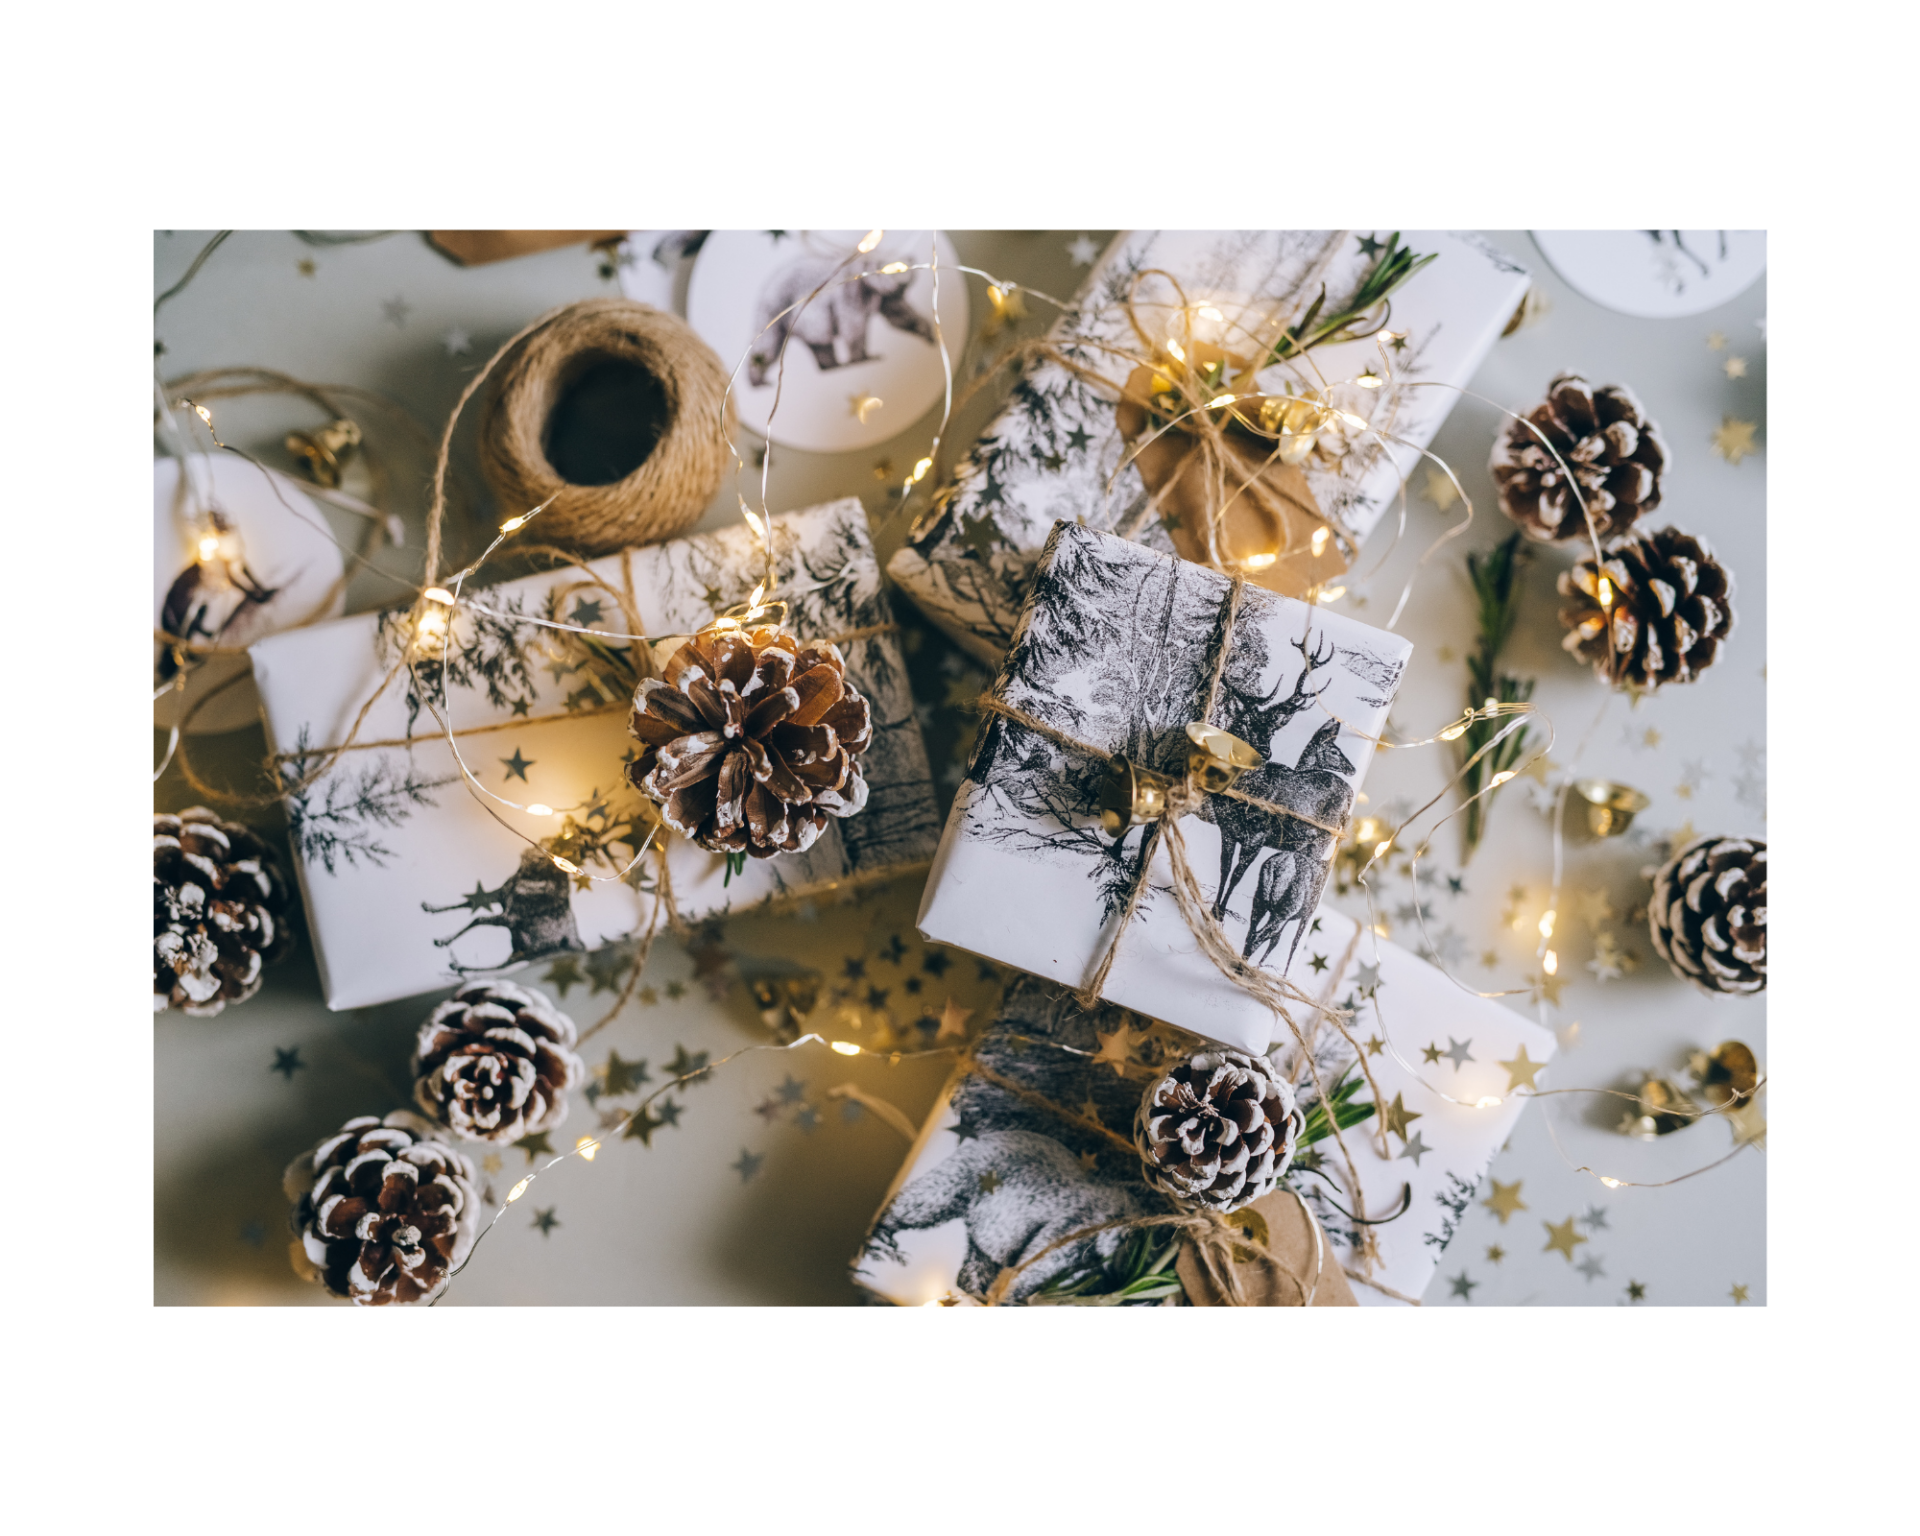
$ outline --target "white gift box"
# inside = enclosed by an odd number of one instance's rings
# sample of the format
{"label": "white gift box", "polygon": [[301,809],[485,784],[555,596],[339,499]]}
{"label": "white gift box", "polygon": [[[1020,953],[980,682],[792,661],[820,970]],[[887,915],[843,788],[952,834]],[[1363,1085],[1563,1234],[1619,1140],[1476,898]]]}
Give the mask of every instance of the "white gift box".
{"label": "white gift box", "polygon": [[1185,727],[1202,713],[1219,645],[1229,645],[1210,723],[1240,737],[1268,763],[1236,786],[1257,799],[1294,808],[1310,821],[1213,796],[1178,822],[1192,868],[1223,931],[1253,964],[1282,975],[1319,900],[1340,827],[1346,823],[1412,649],[1407,641],[1338,614],[1247,585],[1230,636],[1224,633],[1231,583],[1213,571],[1065,521],[1047,540],[1017,635],[991,694],[1081,745],[1072,747],[1002,715],[989,713],[947,823],[918,917],[923,935],[1077,988],[1086,982],[1109,945],[1118,945],[1103,998],[1241,1050],[1263,1053],[1272,1041],[1273,1014],[1208,959],[1175,902],[1165,841],[1156,840],[1148,890],[1123,932],[1120,921],[1149,829],[1135,826],[1117,840],[1103,831],[1095,803],[1115,753],[1176,778],[1184,776],[1190,742]]}
{"label": "white gift box", "polygon": [[[584,873],[614,875],[632,860],[646,831],[638,793],[626,781],[628,697],[524,616],[550,617],[615,633],[686,634],[750,595],[762,575],[762,547],[746,527],[626,551],[591,563],[591,580],[572,567],[466,594],[450,642],[446,710],[462,755],[486,788],[514,802],[553,808],[550,817],[483,803],[464,781],[430,708],[441,697],[437,662],[401,670],[383,687],[404,642],[405,615],[363,615],[270,637],[250,649],[271,749],[306,755],[345,740],[359,711],[374,698],[355,740],[378,745],[346,751],[319,781],[288,799],[290,831],[328,1007],[367,1006],[629,937],[652,922],[659,860],[650,852],[625,882],[572,878],[509,829],[549,843],[559,834]],[[687,920],[746,909],[770,899],[872,880],[928,861],[939,821],[926,756],[861,503],[850,498],[772,519],[780,595],[791,604],[786,624],[805,640],[836,640],[847,660],[847,677],[871,703],[875,738],[861,760],[871,794],[864,812],[830,824],[807,852],[746,861],[743,871],[678,837],[668,838],[667,866],[675,908]],[[285,767],[290,781],[303,765],[298,755]]]}
{"label": "white gift box", "polygon": [[[900,1305],[980,1297],[1003,1268],[1014,1268],[1083,1228],[1172,1209],[1142,1179],[1137,1158],[1089,1127],[1090,1119],[1126,1138],[1146,1080],[1121,1075],[1096,1053],[1126,1017],[1117,1010],[1083,1011],[1060,989],[1024,978],[1010,988],[1000,1016],[973,1049],[982,1066],[1026,1090],[1024,1098],[962,1063],[930,1113],[853,1265],[855,1282]],[[1388,942],[1373,943],[1352,920],[1325,908],[1295,961],[1296,978],[1320,1004],[1355,1008],[1349,1030],[1365,1052],[1372,1083],[1359,1082],[1354,1102],[1373,1102],[1375,1088],[1390,1110],[1305,1148],[1285,1179],[1313,1209],[1327,1240],[1329,1260],[1345,1267],[1362,1306],[1421,1297],[1487,1168],[1527,1106],[1512,1085],[1553,1054],[1554,1036],[1500,1003],[1466,992],[1435,967]],[[1066,1244],[1022,1272],[1007,1294],[1019,1302],[1086,1271],[1119,1266],[1125,1231],[1112,1230]],[[1327,1090],[1358,1070],[1355,1049],[1328,1023],[1297,1015]],[[1290,1033],[1272,1055],[1310,1110],[1319,1094]],[[1373,1255],[1362,1257],[1354,1215],[1374,1223]],[[1094,1282],[1088,1295],[1110,1294],[1120,1277]],[[1437,1064],[1423,1060],[1429,1044],[1443,1052]]]}
{"label": "white gift box", "polygon": [[[1137,465],[1113,476],[1128,451],[1116,421],[1114,398],[1145,345],[1130,318],[1164,316],[1182,299],[1210,321],[1228,348],[1279,300],[1303,309],[1326,283],[1329,313],[1378,258],[1355,233],[1334,231],[1137,231],[1116,237],[1051,337],[1058,347],[1111,386],[1103,391],[1050,358],[1029,370],[955,473],[948,498],[889,561],[889,572],[934,621],[980,659],[996,662],[1009,644],[1036,554],[1055,520],[1075,520],[1109,530],[1129,527],[1149,497]],[[1357,546],[1395,505],[1403,481],[1525,296],[1528,273],[1474,235],[1459,232],[1408,231],[1401,238],[1414,253],[1438,255],[1391,296],[1391,387],[1370,392],[1348,382],[1369,368],[1382,375],[1381,343],[1366,339],[1314,347],[1300,371],[1285,365],[1261,373],[1262,387],[1275,392],[1318,380],[1334,385],[1335,403],[1365,416],[1396,440],[1391,446],[1361,435],[1338,463],[1306,460],[1306,480],[1322,514]],[[1166,528],[1150,520],[1133,535],[1153,548],[1172,549]]]}

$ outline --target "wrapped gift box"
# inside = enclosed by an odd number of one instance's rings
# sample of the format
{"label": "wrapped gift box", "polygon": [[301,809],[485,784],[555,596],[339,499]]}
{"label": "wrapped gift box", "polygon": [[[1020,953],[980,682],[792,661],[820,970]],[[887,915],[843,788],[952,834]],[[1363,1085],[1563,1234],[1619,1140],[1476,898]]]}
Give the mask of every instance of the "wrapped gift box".
{"label": "wrapped gift box", "polygon": [[[1137,1157],[1099,1129],[1129,1138],[1135,1109],[1153,1073],[1137,1066],[1124,1074],[1099,1053],[1130,1020],[1119,1009],[1082,1010],[1058,987],[1026,977],[1010,987],[1002,1010],[937,1100],[853,1266],[856,1283],[900,1305],[981,1298],[999,1274],[1086,1227],[1172,1209],[1141,1177]],[[1302,1151],[1285,1181],[1314,1209],[1328,1245],[1328,1261],[1353,1277],[1352,1299],[1371,1305],[1422,1295],[1481,1178],[1526,1106],[1504,1062],[1542,1063],[1553,1053],[1554,1036],[1499,1003],[1464,992],[1433,966],[1389,943],[1372,944],[1351,920],[1325,908],[1294,966],[1319,1002],[1354,1007],[1353,1031],[1389,1109],[1383,1157],[1375,1118],[1349,1128]],[[1025,1270],[1005,1289],[1007,1301],[1050,1301],[1071,1285],[1078,1301],[1115,1303],[1128,1285],[1142,1301],[1165,1296],[1145,1272],[1165,1255],[1122,1228],[1067,1244]],[[1303,1033],[1328,1090],[1355,1067],[1355,1051],[1332,1025],[1302,1020]],[[1318,1094],[1292,1037],[1273,1054],[1310,1109]],[[1374,1253],[1363,1256],[1349,1212],[1384,1222],[1372,1228]],[[1443,1044],[1454,1053],[1424,1065],[1424,1047]],[[1357,1102],[1371,1102],[1372,1090],[1362,1083]],[[1180,1269],[1191,1299],[1192,1269]]]}
{"label": "wrapped gift box", "polygon": [[[1214,326],[1228,350],[1280,302],[1302,309],[1326,283],[1329,310],[1354,289],[1375,258],[1353,234],[1328,231],[1142,231],[1116,237],[1051,337],[1057,347],[1097,379],[1085,378],[1050,358],[1027,371],[927,517],[889,562],[889,572],[929,616],[973,654],[996,663],[1009,645],[1038,552],[1056,519],[1078,520],[1101,529],[1123,529],[1151,547],[1173,550],[1172,536],[1159,521],[1139,523],[1149,496],[1138,462],[1111,481],[1128,448],[1115,407],[1143,345],[1133,320],[1171,314],[1181,299]],[[1316,452],[1302,466],[1314,503],[1345,544],[1356,548],[1380,522],[1456,399],[1455,388],[1466,384],[1525,296],[1527,273],[1470,233],[1412,230],[1402,237],[1415,254],[1438,254],[1391,297],[1391,328],[1406,339],[1392,349],[1394,385],[1373,392],[1347,382],[1381,361],[1376,342],[1363,340],[1314,347],[1305,366],[1279,365],[1260,374],[1261,388],[1276,392],[1323,381],[1335,385],[1334,401],[1402,441],[1391,450],[1363,435],[1336,461]]]}
{"label": "wrapped gift box", "polygon": [[[378,692],[356,740],[383,745],[345,752],[319,781],[288,799],[291,836],[329,1008],[361,1007],[445,986],[474,971],[491,972],[624,939],[651,921],[659,861],[649,853],[625,883],[573,880],[501,825],[463,781],[427,702],[439,700],[438,664],[430,662],[380,687],[404,645],[405,614],[362,615],[268,638],[250,651],[272,749],[307,754],[346,739],[356,714]],[[554,631],[515,621],[518,615],[549,617],[618,633],[685,634],[751,594],[763,571],[760,545],[743,527],[623,552],[592,563],[590,580],[571,567],[475,592],[453,623],[447,682],[448,714],[464,757],[486,787],[512,800],[555,808],[548,818],[494,806],[503,820],[594,874],[615,874],[632,859],[647,829],[640,795],[627,784],[629,682]],[[939,819],[927,762],[863,509],[851,498],[772,519],[780,594],[791,603],[788,626],[804,638],[838,640],[850,679],[873,705],[874,741],[862,760],[871,795],[863,813],[834,822],[808,852],[747,862],[743,871],[677,837],[668,839],[668,874],[677,911],[690,920],[922,866],[933,853]]]}
{"label": "wrapped gift box", "polygon": [[1156,840],[1148,890],[1123,934],[1117,931],[1148,832],[1136,826],[1117,840],[1103,831],[1095,806],[1113,753],[1179,778],[1220,645],[1228,646],[1211,723],[1241,738],[1267,762],[1238,788],[1312,816],[1311,822],[1215,797],[1178,822],[1192,868],[1225,934],[1256,966],[1282,975],[1320,898],[1339,827],[1346,822],[1411,651],[1409,642],[1333,612],[1247,586],[1230,635],[1225,633],[1231,583],[1215,572],[1066,521],[1049,536],[1018,633],[991,694],[1081,745],[1072,747],[1000,714],[988,714],[950,815],[918,917],[922,934],[1071,986],[1083,986],[1110,944],[1119,945],[1102,997],[1241,1050],[1264,1052],[1272,1041],[1273,1014],[1208,960],[1175,902],[1165,841]]}

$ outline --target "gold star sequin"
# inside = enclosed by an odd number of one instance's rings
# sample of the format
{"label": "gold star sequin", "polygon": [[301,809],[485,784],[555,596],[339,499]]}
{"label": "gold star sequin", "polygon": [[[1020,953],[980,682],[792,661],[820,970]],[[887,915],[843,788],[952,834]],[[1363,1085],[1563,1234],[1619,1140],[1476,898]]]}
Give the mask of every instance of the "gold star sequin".
{"label": "gold star sequin", "polygon": [[1381,1111],[1381,1122],[1385,1130],[1406,1140],[1410,1122],[1423,1117],[1421,1112],[1412,1112],[1405,1109],[1403,1102],[1403,1094],[1397,1093],[1394,1100]]}
{"label": "gold star sequin", "polygon": [[1643,732],[1642,739],[1644,745],[1650,749],[1659,747],[1662,738],[1661,733],[1655,728],[1649,727]]}
{"label": "gold star sequin", "polygon": [[1536,1088],[1534,1077],[1546,1064],[1529,1060],[1524,1044],[1520,1047],[1515,1059],[1508,1061],[1499,1061],[1498,1065],[1507,1070],[1509,1077],[1507,1090],[1511,1092],[1523,1086],[1532,1089]]}
{"label": "gold star sequin", "polygon": [[313,277],[317,270],[315,262],[310,258],[302,258],[297,263],[297,270],[302,277]]}
{"label": "gold star sequin", "polygon": [[1365,1041],[1365,1047],[1369,1055],[1379,1055],[1383,1050],[1386,1042],[1380,1037],[1376,1035]]}
{"label": "gold star sequin", "polygon": [[945,1005],[936,1037],[937,1041],[966,1038],[965,1024],[975,1010],[960,1009],[950,995]]}
{"label": "gold star sequin", "polygon": [[1561,992],[1565,984],[1565,978],[1544,974],[1527,978],[1534,1002],[1544,1001],[1559,1006]]}
{"label": "gold star sequin", "polygon": [[1499,958],[1496,951],[1490,949],[1482,952],[1480,962],[1484,968],[1491,970],[1497,967]]}
{"label": "gold star sequin", "polygon": [[1429,467],[1426,472],[1423,494],[1438,510],[1444,513],[1459,499],[1459,493],[1451,477],[1436,467]]}
{"label": "gold star sequin", "polygon": [[1597,928],[1617,915],[1612,906],[1609,893],[1602,888],[1578,894],[1577,901],[1583,918],[1590,927]]}
{"label": "gold star sequin", "polygon": [[1504,1184],[1497,1180],[1491,1180],[1492,1194],[1480,1203],[1495,1212],[1504,1227],[1512,1214],[1528,1209],[1521,1198],[1522,1181],[1516,1181],[1511,1184]]}
{"label": "gold star sequin", "polygon": [[1744,1284],[1734,1284],[1730,1292],[1732,1300],[1736,1305],[1746,1303],[1749,1299],[1749,1286]]}
{"label": "gold star sequin", "polygon": [[1723,366],[1726,377],[1731,380],[1747,377],[1748,367],[1746,358],[1737,356],[1728,356]]}
{"label": "gold star sequin", "polygon": [[1097,1152],[1087,1152],[1078,1155],[1079,1164],[1086,1172],[1093,1172],[1097,1170]]}
{"label": "gold star sequin", "polygon": [[1144,1038],[1143,1034],[1133,1031],[1129,1025],[1123,1024],[1119,1029],[1111,1033],[1095,1032],[1101,1048],[1093,1059],[1111,1064],[1117,1075],[1125,1075],[1132,1049]]}
{"label": "gold star sequin", "polygon": [[1433,1043],[1429,1043],[1429,1045],[1423,1048],[1423,1056],[1426,1063],[1436,1063],[1444,1053]]}
{"label": "gold star sequin", "polygon": [[1560,1251],[1571,1264],[1575,1246],[1588,1242],[1588,1238],[1575,1230],[1575,1217],[1569,1216],[1563,1223],[1557,1224],[1542,1222],[1549,1235],[1549,1240],[1541,1252]]}
{"label": "gold star sequin", "polygon": [[1636,1302],[1644,1300],[1647,1288],[1644,1283],[1630,1280],[1627,1287],[1629,1300]]}
{"label": "gold star sequin", "polygon": [[1496,1264],[1501,1263],[1506,1255],[1504,1248],[1497,1244],[1488,1246],[1486,1253],[1487,1261]]}
{"label": "gold star sequin", "polygon": [[1726,350],[1728,342],[1726,337],[1722,332],[1715,331],[1708,334],[1706,344],[1709,350],[1718,351]]}
{"label": "gold star sequin", "polygon": [[1757,451],[1754,439],[1758,424],[1729,415],[1723,417],[1722,425],[1714,434],[1711,440],[1715,450],[1732,465],[1737,465],[1747,456]]}

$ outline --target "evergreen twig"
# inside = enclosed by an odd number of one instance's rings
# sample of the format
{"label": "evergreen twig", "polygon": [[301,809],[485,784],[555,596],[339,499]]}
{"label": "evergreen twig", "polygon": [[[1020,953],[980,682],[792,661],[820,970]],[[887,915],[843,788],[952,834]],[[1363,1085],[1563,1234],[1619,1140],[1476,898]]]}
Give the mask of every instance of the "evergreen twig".
{"label": "evergreen twig", "polygon": [[1343,308],[1323,317],[1321,312],[1327,299],[1325,285],[1301,319],[1289,326],[1267,356],[1267,365],[1282,362],[1323,343],[1363,339],[1383,328],[1390,313],[1390,304],[1367,328],[1361,328],[1373,311],[1425,266],[1437,258],[1437,252],[1418,256],[1400,243],[1400,232],[1394,232],[1385,243],[1386,249]]}
{"label": "evergreen twig", "polygon": [[[1465,561],[1477,604],[1477,645],[1468,658],[1469,681],[1467,699],[1469,710],[1530,700],[1535,682],[1498,671],[1499,653],[1509,637],[1516,619],[1519,593],[1517,574],[1525,558],[1521,547],[1522,535],[1517,531],[1484,556],[1469,553]],[[1483,836],[1489,802],[1473,798],[1497,775],[1510,769],[1525,751],[1529,733],[1525,726],[1511,733],[1477,761],[1472,760],[1506,724],[1500,719],[1475,719],[1458,742],[1463,763],[1468,763],[1461,788],[1468,801],[1463,819],[1464,857],[1470,857]]]}

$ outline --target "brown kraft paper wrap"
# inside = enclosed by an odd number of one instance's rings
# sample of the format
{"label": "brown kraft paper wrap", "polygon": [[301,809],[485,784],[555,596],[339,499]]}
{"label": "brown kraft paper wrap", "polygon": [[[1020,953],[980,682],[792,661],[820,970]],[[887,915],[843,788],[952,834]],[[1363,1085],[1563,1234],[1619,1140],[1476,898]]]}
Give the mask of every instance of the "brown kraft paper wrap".
{"label": "brown kraft paper wrap", "polygon": [[[1304,1281],[1314,1307],[1359,1305],[1340,1266],[1322,1239],[1317,1243],[1306,1208],[1286,1188],[1277,1189],[1226,1218],[1228,1224],[1245,1230],[1251,1238],[1264,1243],[1270,1260],[1246,1246],[1235,1246],[1234,1259],[1246,1304],[1260,1306],[1300,1306],[1305,1293],[1294,1277]],[[1231,1304],[1208,1274],[1191,1241],[1183,1241],[1175,1267],[1190,1305],[1219,1306]]]}

